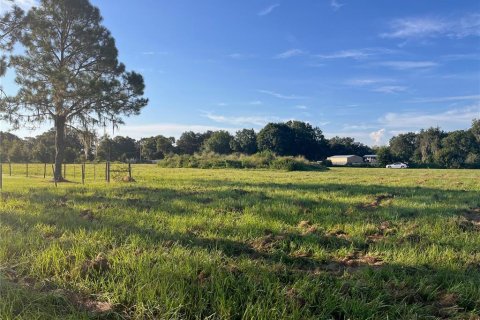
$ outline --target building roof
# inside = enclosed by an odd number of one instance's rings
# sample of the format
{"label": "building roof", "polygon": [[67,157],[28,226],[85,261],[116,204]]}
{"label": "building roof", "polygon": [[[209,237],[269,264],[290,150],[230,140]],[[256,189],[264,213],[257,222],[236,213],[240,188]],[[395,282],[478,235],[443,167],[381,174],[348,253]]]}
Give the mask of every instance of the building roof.
{"label": "building roof", "polygon": [[337,155],[328,157],[329,158],[347,158],[357,156],[355,155]]}

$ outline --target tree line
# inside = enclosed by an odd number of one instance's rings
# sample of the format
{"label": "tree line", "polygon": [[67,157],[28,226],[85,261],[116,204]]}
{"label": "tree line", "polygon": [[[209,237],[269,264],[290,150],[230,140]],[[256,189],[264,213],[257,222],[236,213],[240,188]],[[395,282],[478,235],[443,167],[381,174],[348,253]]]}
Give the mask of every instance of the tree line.
{"label": "tree line", "polygon": [[[269,151],[281,156],[302,156],[313,161],[325,160],[328,156],[351,154],[362,156],[368,154],[377,154],[380,166],[397,160],[418,165],[455,168],[480,166],[480,120],[473,120],[470,129],[446,132],[438,128],[430,128],[417,133],[413,132],[400,134],[391,138],[388,146],[370,147],[361,143],[350,137],[334,137],[330,139],[325,138],[320,128],[301,121],[290,121],[283,123],[269,123],[257,133],[254,129],[241,129],[234,134],[222,130],[199,133],[187,130],[177,139],[160,135],[137,140],[122,136],[110,137],[106,135],[100,137],[82,132],[70,130],[66,132],[65,162],[99,161],[146,162],[157,160],[176,154],[213,153],[226,155],[234,153],[251,154],[264,151]],[[53,162],[55,154],[55,130],[53,129],[35,137],[22,139],[10,133],[0,133],[2,158],[4,161],[19,162]]]}

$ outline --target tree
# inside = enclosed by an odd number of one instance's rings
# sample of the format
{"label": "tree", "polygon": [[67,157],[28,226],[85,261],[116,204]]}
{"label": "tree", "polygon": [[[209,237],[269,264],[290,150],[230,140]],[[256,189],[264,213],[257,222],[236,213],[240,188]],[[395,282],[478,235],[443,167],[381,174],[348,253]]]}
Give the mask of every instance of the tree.
{"label": "tree", "polygon": [[211,152],[221,154],[228,154],[232,152],[230,145],[233,138],[230,133],[226,131],[220,130],[213,133],[209,138],[204,141],[203,145],[203,149],[208,152]]}
{"label": "tree", "polygon": [[173,137],[168,137],[168,138],[162,135],[160,135],[156,137],[156,148],[158,155],[159,153],[159,158],[163,159],[166,156],[175,152],[175,148],[174,144],[175,142],[175,138]]}
{"label": "tree", "polygon": [[113,140],[112,149],[111,148],[113,160],[125,162],[135,160],[133,159],[138,159],[138,154],[137,143],[133,138],[120,136],[116,136]]}
{"label": "tree", "polygon": [[478,147],[475,137],[471,131],[458,130],[456,131],[450,132],[441,140],[441,149],[437,155],[437,160],[439,164],[449,168],[461,168],[467,161],[467,156],[470,163],[472,160],[472,154],[476,154]]}
{"label": "tree", "polygon": [[302,155],[311,160],[316,160],[321,159],[326,157],[327,143],[325,139],[321,130],[317,127],[313,127],[308,123],[303,122],[299,121],[289,121],[285,124],[292,129],[294,137],[293,140],[292,155]]}
{"label": "tree", "polygon": [[392,155],[395,159],[399,161],[408,162],[412,160],[416,150],[417,146],[417,135],[412,132],[408,132],[410,133],[400,134],[397,136],[391,138],[389,144]]}
{"label": "tree", "polygon": [[259,133],[257,136],[257,143],[259,151],[271,151],[281,156],[286,155],[293,155],[293,150],[294,138],[295,138],[293,130],[285,123],[268,123]]}
{"label": "tree", "polygon": [[339,137],[337,136],[332,138],[328,141],[329,147],[329,155],[347,155],[352,154],[356,155],[363,156],[367,154],[371,154],[373,151],[371,148],[361,143],[354,140],[354,138],[348,137]]}
{"label": "tree", "polygon": [[418,147],[415,153],[415,157],[418,162],[425,163],[435,163],[438,158],[439,151],[441,150],[441,140],[446,136],[445,132],[441,131],[440,128],[433,128],[433,127],[426,130],[422,129],[418,135]]}
{"label": "tree", "polygon": [[204,141],[210,137],[213,133],[212,131],[208,131],[204,133],[196,133],[192,131],[188,131],[183,133],[177,141],[176,145],[179,153],[182,154],[193,154],[200,151],[202,145]]}
{"label": "tree", "polygon": [[[65,128],[69,126],[82,128],[111,122],[114,126],[123,122],[121,117],[138,114],[148,101],[142,97],[144,92],[144,78],[138,73],[125,71],[125,66],[117,61],[118,52],[113,38],[108,30],[101,24],[102,18],[98,9],[90,4],[89,0],[42,0],[39,6],[33,8],[21,17],[20,25],[22,29],[12,37],[21,46],[16,55],[12,53],[10,57],[10,65],[16,70],[16,82],[20,88],[18,95],[1,99],[1,118],[10,121],[15,128],[27,124],[37,124],[52,120],[55,128],[55,181],[63,181],[62,166],[65,155]],[[6,25],[0,25],[0,33],[6,33]]]}
{"label": "tree", "polygon": [[[54,161],[55,157],[55,145],[54,143],[56,134],[54,128],[40,135],[39,135],[32,139],[31,144],[32,145],[31,152],[32,160],[45,163],[50,163]],[[70,162],[79,161],[82,150],[82,144],[78,137],[76,133],[69,130],[66,132],[65,143],[65,161]]]}
{"label": "tree", "polygon": [[378,164],[385,166],[390,163],[393,162],[393,157],[391,153],[390,148],[385,146],[381,146],[383,147],[379,147],[376,151],[377,159]]}
{"label": "tree", "polygon": [[255,131],[252,129],[244,129],[240,131],[237,131],[234,137],[231,142],[231,149],[236,152],[247,154],[253,154],[257,152],[257,137]]}

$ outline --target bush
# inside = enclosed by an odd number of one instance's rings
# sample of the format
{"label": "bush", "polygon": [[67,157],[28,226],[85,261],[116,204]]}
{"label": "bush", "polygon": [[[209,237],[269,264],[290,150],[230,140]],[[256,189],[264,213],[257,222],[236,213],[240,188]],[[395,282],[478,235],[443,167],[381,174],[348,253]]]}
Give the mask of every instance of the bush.
{"label": "bush", "polygon": [[190,155],[171,155],[158,162],[158,166],[172,168],[191,168],[214,169],[220,168],[251,169],[270,169],[292,171],[317,171],[326,170],[325,167],[317,163],[311,162],[302,157],[283,157],[277,156],[271,152],[266,151],[251,155],[247,155],[238,153],[229,155],[221,155],[213,153],[206,153]]}

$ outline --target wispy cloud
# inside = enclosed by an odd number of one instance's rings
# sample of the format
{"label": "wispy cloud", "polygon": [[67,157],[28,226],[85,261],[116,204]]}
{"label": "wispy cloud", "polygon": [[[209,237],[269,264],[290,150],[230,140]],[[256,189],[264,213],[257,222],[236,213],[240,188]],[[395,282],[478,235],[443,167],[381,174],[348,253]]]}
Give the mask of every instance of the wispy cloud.
{"label": "wispy cloud", "polygon": [[458,127],[460,125],[467,127],[471,124],[472,119],[480,117],[480,103],[477,102],[469,106],[462,108],[456,108],[441,112],[435,113],[410,112],[398,113],[388,113],[379,119],[379,121],[384,127],[393,128],[399,128],[418,129],[427,128],[433,126],[439,126],[447,130],[454,127]]}
{"label": "wispy cloud", "polygon": [[324,59],[343,59],[347,58],[354,59],[364,59],[372,56],[384,54],[390,54],[396,52],[396,51],[390,49],[384,48],[365,48],[361,49],[355,49],[343,50],[335,52],[328,54],[318,54],[313,57]]}
{"label": "wispy cloud", "polygon": [[250,101],[249,104],[252,105],[261,105],[263,104],[262,101],[258,100],[253,100],[255,101]]}
{"label": "wispy cloud", "polygon": [[207,118],[218,123],[220,123],[238,126],[247,125],[251,125],[260,127],[270,122],[283,121],[277,117],[271,116],[227,116],[215,114],[207,112],[203,116]]}
{"label": "wispy cloud", "polygon": [[169,53],[165,51],[144,51],[140,53],[143,55],[166,55]]}
{"label": "wispy cloud", "polygon": [[383,83],[394,82],[395,80],[387,78],[358,78],[354,79],[350,79],[345,82],[345,84],[353,86],[366,86]]}
{"label": "wispy cloud", "polygon": [[431,61],[384,61],[382,62],[376,63],[376,65],[388,67],[399,70],[416,69],[425,69],[432,68],[438,66],[438,63]]}
{"label": "wispy cloud", "polygon": [[449,20],[445,18],[435,17],[411,17],[392,20],[390,26],[391,31],[380,34],[382,37],[387,38],[412,39],[429,38],[439,37],[462,38],[470,36],[480,36],[480,13],[472,13],[456,19]]}
{"label": "wispy cloud", "polygon": [[275,4],[273,4],[263,9],[257,13],[260,16],[264,16],[269,14],[275,9],[281,5],[277,3]]}
{"label": "wispy cloud", "polygon": [[413,103],[418,103],[439,102],[448,102],[455,101],[476,100],[480,100],[480,95],[466,95],[464,96],[456,96],[438,97],[420,98],[416,98],[408,101],[408,102]]}
{"label": "wispy cloud", "polygon": [[340,9],[344,6],[346,5],[343,3],[341,3],[337,0],[331,0],[330,3],[330,5],[334,11],[338,11]]}
{"label": "wispy cloud", "polygon": [[308,107],[304,105],[296,105],[295,108],[297,109],[304,110],[308,109]]}
{"label": "wispy cloud", "polygon": [[291,49],[281,53],[274,56],[275,59],[285,59],[301,55],[307,53],[300,49]]}
{"label": "wispy cloud", "polygon": [[266,94],[280,99],[293,100],[298,100],[305,99],[308,97],[293,95],[287,95],[279,93],[273,91],[265,90],[258,90],[258,92]]}
{"label": "wispy cloud", "polygon": [[377,92],[389,94],[393,94],[403,92],[407,90],[408,88],[404,86],[382,86],[372,90],[372,91]]}
{"label": "wispy cloud", "polygon": [[31,7],[38,6],[38,1],[36,0],[16,0],[12,1],[4,0],[0,0],[0,14],[2,14],[9,11],[14,6],[12,5],[16,5],[24,10],[27,10],[31,8]]}
{"label": "wispy cloud", "polygon": [[253,54],[237,53],[231,53],[233,54],[229,54],[228,57],[233,59],[242,60],[249,59],[255,57]]}

